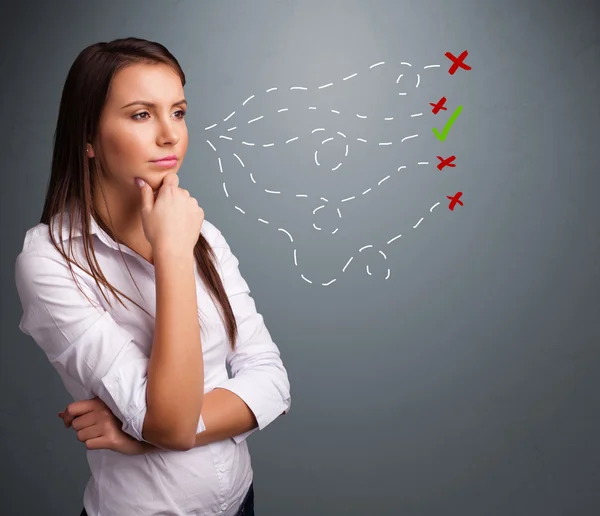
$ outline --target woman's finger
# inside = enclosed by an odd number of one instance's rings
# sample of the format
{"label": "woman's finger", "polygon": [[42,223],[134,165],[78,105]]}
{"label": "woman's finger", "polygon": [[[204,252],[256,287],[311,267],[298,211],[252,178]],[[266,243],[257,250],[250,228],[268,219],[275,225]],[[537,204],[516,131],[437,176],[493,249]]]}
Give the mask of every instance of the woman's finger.
{"label": "woman's finger", "polygon": [[78,431],[88,427],[92,426],[97,423],[100,419],[97,412],[91,412],[75,418],[70,425],[74,430]]}
{"label": "woman's finger", "polygon": [[90,426],[76,432],[77,438],[80,442],[85,442],[91,439],[94,439],[102,436],[104,433],[103,429],[98,425],[93,425],[95,426]]}
{"label": "woman's finger", "polygon": [[109,439],[108,439],[103,435],[97,436],[86,440],[85,442],[86,448],[90,450],[107,449],[112,449],[112,445]]}

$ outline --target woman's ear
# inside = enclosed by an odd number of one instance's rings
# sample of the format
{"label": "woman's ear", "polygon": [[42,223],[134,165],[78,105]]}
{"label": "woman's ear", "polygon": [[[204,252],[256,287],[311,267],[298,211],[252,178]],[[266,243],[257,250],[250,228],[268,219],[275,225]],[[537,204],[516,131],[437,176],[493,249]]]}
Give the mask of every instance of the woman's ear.
{"label": "woman's ear", "polygon": [[95,156],[93,148],[91,144],[89,143],[88,142],[86,149],[86,155],[90,158],[94,158]]}

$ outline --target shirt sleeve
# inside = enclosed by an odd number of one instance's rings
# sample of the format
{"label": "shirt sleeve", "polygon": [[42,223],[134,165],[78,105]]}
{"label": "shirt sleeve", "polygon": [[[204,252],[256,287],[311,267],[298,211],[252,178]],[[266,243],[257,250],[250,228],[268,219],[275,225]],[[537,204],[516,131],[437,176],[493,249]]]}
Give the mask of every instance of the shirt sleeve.
{"label": "shirt sleeve", "polygon": [[231,369],[232,377],[216,386],[229,390],[237,395],[245,402],[255,415],[259,427],[232,438],[237,443],[242,441],[255,431],[263,429],[278,417],[288,412],[291,406],[290,385],[287,372],[282,362],[279,349],[272,339],[261,314],[257,312],[254,300],[249,294],[251,290],[239,271],[239,263],[220,231],[215,228],[217,235],[212,246],[218,258],[221,277],[238,325],[238,337],[235,348],[228,353],[227,362]]}
{"label": "shirt sleeve", "polygon": [[[122,430],[139,441],[143,441],[142,432],[144,420],[147,411],[146,396],[148,358],[134,340],[131,334],[117,324],[111,315],[101,307],[98,297],[82,277],[78,278],[78,282],[87,295],[97,306],[92,305],[83,295],[76,284],[66,263],[60,254],[45,256],[31,249],[18,255],[15,265],[15,280],[23,311],[19,329],[27,335],[31,336],[63,379],[65,385],[76,386],[69,391],[80,393],[75,399],[99,397],[122,422]],[[204,423],[199,420],[199,431],[204,430]],[[74,266],[74,275],[79,276],[78,268]]]}

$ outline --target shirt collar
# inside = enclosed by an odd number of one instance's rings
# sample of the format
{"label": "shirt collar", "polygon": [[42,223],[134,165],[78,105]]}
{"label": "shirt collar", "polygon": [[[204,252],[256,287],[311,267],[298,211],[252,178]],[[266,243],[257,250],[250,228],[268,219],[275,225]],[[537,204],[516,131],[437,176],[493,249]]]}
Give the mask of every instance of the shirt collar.
{"label": "shirt collar", "polygon": [[[70,221],[69,208],[67,207],[63,213],[62,227],[60,223],[60,212],[54,215],[51,222],[53,234],[57,240],[64,241],[69,239]],[[105,244],[115,249],[119,249],[119,247],[115,241],[101,228],[92,215],[90,218],[90,226],[89,231],[90,235],[95,235]],[[78,207],[76,207],[74,215],[74,223],[71,234],[71,238],[82,237],[82,227],[80,223]]]}

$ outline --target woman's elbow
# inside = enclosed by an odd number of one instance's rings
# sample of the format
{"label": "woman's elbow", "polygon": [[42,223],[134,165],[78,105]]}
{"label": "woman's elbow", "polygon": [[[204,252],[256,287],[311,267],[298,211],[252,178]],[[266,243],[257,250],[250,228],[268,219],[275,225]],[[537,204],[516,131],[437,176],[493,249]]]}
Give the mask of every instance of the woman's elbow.
{"label": "woman's elbow", "polygon": [[192,435],[191,431],[172,427],[156,426],[146,419],[144,422],[142,433],[143,439],[152,444],[161,448],[173,451],[187,451],[191,449],[195,446],[195,433]]}

